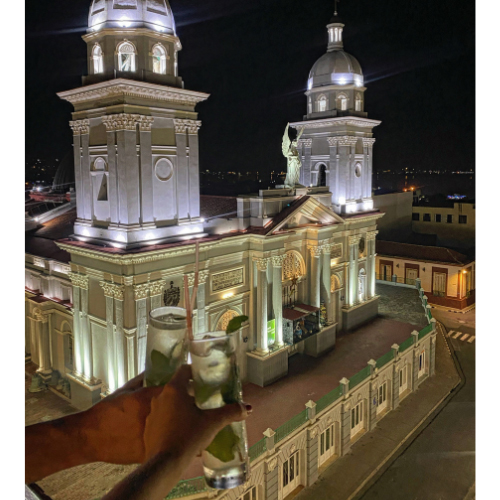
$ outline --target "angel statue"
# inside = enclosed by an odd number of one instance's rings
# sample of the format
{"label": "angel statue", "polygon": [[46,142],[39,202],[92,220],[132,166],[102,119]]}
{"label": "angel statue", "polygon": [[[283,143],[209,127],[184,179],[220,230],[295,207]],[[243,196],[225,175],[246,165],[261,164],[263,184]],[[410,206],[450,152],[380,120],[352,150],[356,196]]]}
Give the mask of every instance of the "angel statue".
{"label": "angel statue", "polygon": [[285,181],[285,187],[294,187],[299,185],[300,171],[302,165],[300,156],[297,148],[299,139],[303,133],[304,128],[301,129],[295,141],[291,141],[289,137],[289,124],[287,124],[283,139],[282,148],[283,154],[287,159],[288,163],[287,170],[287,175]]}

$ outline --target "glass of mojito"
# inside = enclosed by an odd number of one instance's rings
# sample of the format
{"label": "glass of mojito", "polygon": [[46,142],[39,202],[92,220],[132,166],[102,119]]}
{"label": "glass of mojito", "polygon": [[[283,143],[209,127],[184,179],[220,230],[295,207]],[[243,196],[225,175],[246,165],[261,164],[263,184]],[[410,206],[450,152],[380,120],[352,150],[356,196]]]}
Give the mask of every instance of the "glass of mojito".
{"label": "glass of mojito", "polygon": [[185,309],[176,307],[161,307],[151,311],[149,317],[146,352],[146,365],[144,381],[144,385],[148,387],[153,386],[162,386],[168,383],[178,368],[187,362],[188,350],[188,343],[186,337],[186,331],[187,325]]}
{"label": "glass of mojito", "polygon": [[[218,408],[226,405],[242,401],[242,391],[236,352],[236,342],[239,332],[227,333],[222,331],[207,334],[202,337],[196,338],[190,342],[190,348],[196,405],[202,410]],[[249,476],[248,442],[245,422],[235,422],[222,429],[207,449],[203,451],[202,455],[205,478],[208,485],[213,488],[222,490],[234,488],[245,483]]]}

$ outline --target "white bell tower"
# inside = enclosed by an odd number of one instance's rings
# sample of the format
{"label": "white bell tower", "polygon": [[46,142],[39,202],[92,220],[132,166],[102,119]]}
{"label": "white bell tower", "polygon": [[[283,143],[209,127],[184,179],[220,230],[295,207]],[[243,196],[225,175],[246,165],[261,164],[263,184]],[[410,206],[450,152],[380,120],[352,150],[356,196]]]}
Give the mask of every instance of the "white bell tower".
{"label": "white bell tower", "polygon": [[167,0],[93,0],[89,14],[89,29],[83,38],[87,44],[88,75],[83,78],[84,87],[57,94],[74,106],[73,119],[70,123],[73,130],[77,217],[73,232],[78,239],[110,244],[118,248],[130,248],[203,233],[203,225],[200,218],[198,132],[201,125],[195,110],[196,104],[209,98],[207,94],[184,89],[183,81],[178,75],[177,54],[181,47],[171,9]]}

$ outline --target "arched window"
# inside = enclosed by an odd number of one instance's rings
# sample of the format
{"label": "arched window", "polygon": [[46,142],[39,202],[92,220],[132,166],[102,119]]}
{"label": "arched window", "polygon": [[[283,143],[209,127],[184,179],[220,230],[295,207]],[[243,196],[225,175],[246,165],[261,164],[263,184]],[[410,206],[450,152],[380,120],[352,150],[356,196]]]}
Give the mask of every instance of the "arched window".
{"label": "arched window", "polygon": [[152,53],[153,61],[153,72],[159,74],[166,74],[166,59],[167,61],[166,53],[166,49],[160,44],[158,44],[153,47]]}
{"label": "arched window", "polygon": [[136,63],[135,58],[136,52],[135,48],[133,44],[127,41],[121,43],[118,47],[118,70],[124,72],[134,72],[136,69]]}
{"label": "arched window", "polygon": [[356,95],[355,106],[355,110],[358,111],[362,111],[362,99],[360,94],[358,94]]}
{"label": "arched window", "polygon": [[346,95],[344,94],[340,94],[337,98],[337,108],[342,111],[346,111],[348,108],[348,99]]}
{"label": "arched window", "polygon": [[218,322],[217,323],[216,331],[224,331],[226,330],[229,323],[233,318],[238,316],[240,314],[239,313],[233,310],[228,310],[220,317]]}
{"label": "arched window", "polygon": [[323,112],[327,110],[327,100],[326,96],[322,95],[317,99],[316,104],[316,111],[319,112]]}
{"label": "arched window", "polygon": [[101,48],[99,44],[95,44],[92,51],[93,69],[94,74],[99,74],[103,73],[103,53]]}
{"label": "arched window", "polygon": [[319,167],[318,172],[318,179],[317,186],[326,186],[326,166],[323,164],[322,163]]}

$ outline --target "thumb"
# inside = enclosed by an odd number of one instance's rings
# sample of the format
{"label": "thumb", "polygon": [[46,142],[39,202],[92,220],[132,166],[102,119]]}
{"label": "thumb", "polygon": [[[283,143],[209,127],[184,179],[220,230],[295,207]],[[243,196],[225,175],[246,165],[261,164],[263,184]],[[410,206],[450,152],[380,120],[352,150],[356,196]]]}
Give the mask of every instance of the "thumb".
{"label": "thumb", "polygon": [[235,403],[220,408],[209,410],[205,410],[204,412],[214,424],[216,424],[222,428],[231,423],[245,420],[249,416],[252,411],[252,406],[244,403]]}

